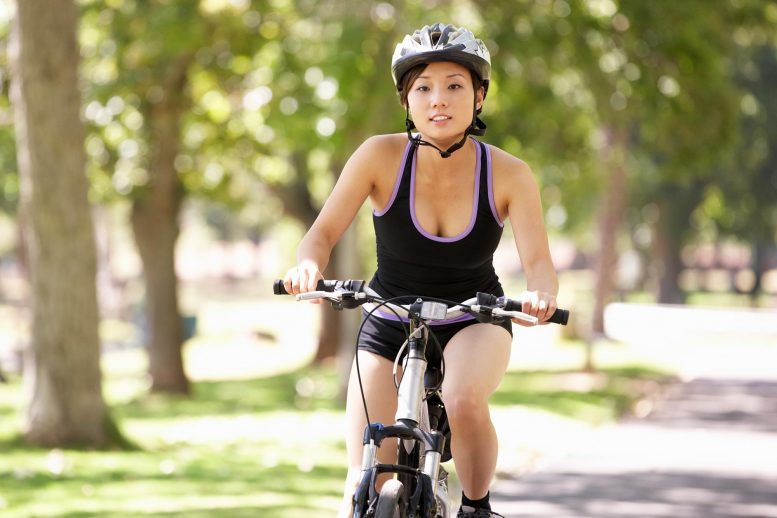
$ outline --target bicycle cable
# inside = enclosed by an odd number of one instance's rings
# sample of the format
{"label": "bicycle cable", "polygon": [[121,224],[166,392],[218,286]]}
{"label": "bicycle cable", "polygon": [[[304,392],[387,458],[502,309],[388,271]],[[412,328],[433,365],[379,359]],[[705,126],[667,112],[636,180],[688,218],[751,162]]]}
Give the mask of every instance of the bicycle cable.
{"label": "bicycle cable", "polygon": [[[359,361],[358,346],[364,326],[369,319],[370,318],[374,317],[374,313],[380,308],[384,306],[387,308],[401,321],[401,317],[395,309],[388,305],[392,300],[398,300],[400,296],[377,303],[375,307],[366,312],[357,332],[356,344],[355,365],[360,393],[367,423],[371,423],[369,416],[361,375]],[[406,337],[409,341],[409,334],[403,325]]]}
{"label": "bicycle cable", "polygon": [[[381,318],[374,315],[380,308],[384,307],[391,311],[403,325],[402,326],[406,339],[399,352],[404,348],[410,338],[410,334],[400,315],[390,304],[401,300],[410,299],[416,300],[423,297],[415,295],[402,295],[383,300],[379,299],[375,300],[375,307],[365,311],[365,315],[360,325],[357,333],[356,344],[355,364],[357,379],[365,415],[367,423],[370,423],[369,415],[360,370],[358,350],[358,346],[364,326],[370,318]],[[438,384],[429,391],[436,392],[441,388],[445,372],[445,366],[444,351],[437,337],[430,327],[426,322],[421,322],[426,330],[439,354],[441,375]],[[449,300],[430,297],[428,297],[424,300],[439,302],[454,305],[460,304]],[[394,374],[394,383],[396,388],[399,387]],[[426,393],[423,400],[427,399]]]}

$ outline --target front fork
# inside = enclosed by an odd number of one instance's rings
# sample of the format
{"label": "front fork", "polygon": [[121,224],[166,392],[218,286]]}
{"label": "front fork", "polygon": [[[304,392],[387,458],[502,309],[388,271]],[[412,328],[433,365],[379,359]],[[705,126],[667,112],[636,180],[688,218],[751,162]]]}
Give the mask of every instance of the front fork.
{"label": "front fork", "polygon": [[[399,421],[393,425],[385,426],[379,423],[369,424],[365,430],[362,463],[361,480],[353,500],[355,509],[366,509],[368,502],[372,502],[377,496],[375,485],[379,473],[402,473],[415,477],[418,481],[416,493],[407,496],[411,509],[421,509],[425,512],[432,510],[436,500],[441,460],[445,445],[445,435],[435,430],[428,432],[421,429],[413,422]],[[385,438],[397,438],[401,440],[414,440],[422,443],[425,451],[423,463],[421,467],[382,464],[378,462],[377,451]],[[359,512],[353,516],[362,516]]]}
{"label": "front fork", "polygon": [[[386,465],[380,465],[377,460],[377,451],[384,439],[389,437],[417,441],[423,444],[425,453],[420,473],[428,480],[429,484],[418,484],[420,488],[426,487],[431,493],[430,501],[434,502],[437,491],[441,460],[445,445],[445,435],[438,431],[426,431],[420,428],[419,424],[425,392],[424,379],[427,363],[425,356],[426,340],[422,335],[426,330],[419,327],[417,331],[411,324],[411,337],[408,343],[408,356],[398,391],[398,404],[395,424],[387,426],[379,423],[371,423],[365,429],[363,444],[362,469],[362,482],[354,498],[356,505],[360,501],[371,500],[374,495],[374,484],[377,474],[381,472],[398,472],[408,470],[410,475],[420,476],[416,468]],[[364,493],[368,486],[370,495]]]}
{"label": "front fork", "polygon": [[365,433],[361,471],[363,475],[378,466],[377,457],[377,451],[384,438],[397,437],[401,439],[413,439],[424,443],[425,447],[424,463],[421,472],[430,478],[434,484],[435,490],[440,469],[442,454],[445,444],[445,438],[443,434],[437,431],[426,432],[417,428],[408,428],[403,422],[387,427],[379,423],[373,423],[366,428]]}

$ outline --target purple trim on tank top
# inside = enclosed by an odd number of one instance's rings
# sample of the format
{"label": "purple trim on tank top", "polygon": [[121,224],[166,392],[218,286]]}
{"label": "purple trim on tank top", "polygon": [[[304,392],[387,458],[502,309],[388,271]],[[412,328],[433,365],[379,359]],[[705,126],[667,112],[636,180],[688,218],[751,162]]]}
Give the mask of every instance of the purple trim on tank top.
{"label": "purple trim on tank top", "polygon": [[468,226],[461,234],[451,237],[442,237],[433,235],[424,230],[416,218],[415,207],[415,179],[417,160],[417,152],[413,157],[413,161],[411,173],[410,198],[410,204],[409,208],[414,226],[423,236],[433,241],[450,243],[461,240],[469,234],[473,228],[475,224],[477,216],[479,196],[481,165],[481,148],[473,138],[476,148],[476,166],[475,183],[473,204],[471,217]]}
{"label": "purple trim on tank top", "polygon": [[373,214],[378,217],[383,216],[392,206],[394,202],[401,184],[406,161],[407,157],[412,145],[412,144],[409,140],[404,151],[391,196],[386,206],[381,211],[373,210]]}
{"label": "purple trim on tank top", "polygon": [[[371,311],[365,310],[365,314],[369,313],[381,319],[396,322],[409,323],[409,319],[405,317],[399,317],[389,311],[385,311],[379,309]],[[451,319],[446,320],[432,321],[427,323],[432,326],[443,325],[458,323],[469,321],[475,319],[472,315],[464,314]]]}
{"label": "purple trim on tank top", "polygon": [[495,220],[499,224],[500,228],[504,226],[504,222],[500,218],[496,209],[494,197],[493,176],[493,171],[490,148],[488,144],[484,144],[486,149],[487,169],[487,183],[490,207]]}

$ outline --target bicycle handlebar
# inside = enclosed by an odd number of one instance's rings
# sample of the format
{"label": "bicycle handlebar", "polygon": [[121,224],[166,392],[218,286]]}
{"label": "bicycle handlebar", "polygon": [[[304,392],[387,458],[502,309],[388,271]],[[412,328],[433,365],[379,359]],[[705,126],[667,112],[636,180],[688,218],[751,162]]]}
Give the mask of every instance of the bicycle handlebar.
{"label": "bicycle handlebar", "polygon": [[[478,293],[476,298],[465,301],[448,309],[448,316],[456,312],[473,311],[476,307],[478,312],[492,314],[498,317],[513,317],[528,320],[526,317],[532,318],[522,312],[522,303],[516,300],[485,293]],[[365,294],[354,306],[362,304],[372,299],[383,300],[380,296],[369,288],[363,280],[319,280],[316,291],[298,295],[298,298],[304,299],[321,298],[330,293],[341,292],[350,292],[356,294]],[[569,311],[558,307],[553,315],[545,322],[567,325],[569,317]],[[289,295],[284,286],[281,279],[273,281],[273,294],[278,295]],[[407,311],[406,307],[399,305],[389,304],[395,309]]]}
{"label": "bicycle handlebar", "polygon": [[[338,280],[322,280],[324,279],[318,281],[316,291],[321,291],[332,292],[342,290],[346,291],[363,292],[366,284],[364,280],[346,280],[342,281]],[[275,295],[290,295],[284,287],[282,278],[274,281],[273,286],[273,291]]]}

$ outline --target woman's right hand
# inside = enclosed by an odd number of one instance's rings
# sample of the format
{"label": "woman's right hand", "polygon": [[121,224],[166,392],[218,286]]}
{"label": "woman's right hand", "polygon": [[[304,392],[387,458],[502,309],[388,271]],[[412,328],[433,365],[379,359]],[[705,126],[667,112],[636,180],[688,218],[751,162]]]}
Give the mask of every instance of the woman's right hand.
{"label": "woman's right hand", "polygon": [[318,281],[323,279],[323,276],[316,264],[311,261],[303,261],[298,265],[289,269],[283,279],[283,285],[287,292],[291,294],[298,294],[316,290]]}

